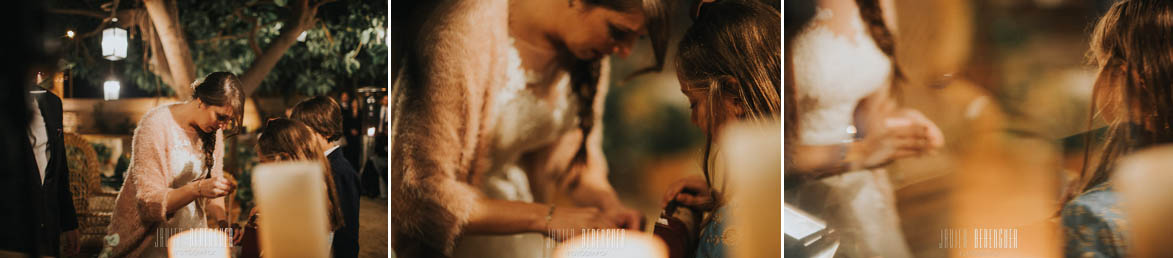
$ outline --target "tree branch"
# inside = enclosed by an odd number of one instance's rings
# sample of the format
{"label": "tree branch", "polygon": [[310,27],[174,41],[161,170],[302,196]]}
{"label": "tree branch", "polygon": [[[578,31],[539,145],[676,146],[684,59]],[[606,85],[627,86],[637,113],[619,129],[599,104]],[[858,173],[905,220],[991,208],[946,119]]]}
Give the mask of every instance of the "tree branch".
{"label": "tree branch", "polygon": [[325,25],[323,22],[321,25],[322,29],[325,33],[327,39],[330,45],[333,46],[334,42],[332,38],[332,36],[329,30]]}
{"label": "tree branch", "polygon": [[177,11],[174,7],[175,1],[164,2],[164,0],[144,0],[143,2],[152,20],[168,63],[172,77],[171,87],[175,90],[176,95],[182,98],[189,97],[192,90],[190,84],[194,81],[195,73],[195,66],[191,55],[191,51],[187,42],[184,38],[182,29],[176,18]]}
{"label": "tree branch", "polygon": [[117,11],[120,1],[121,0],[115,0],[112,2],[112,6],[110,12],[110,17],[116,17]]}
{"label": "tree branch", "polygon": [[85,10],[71,9],[49,9],[48,12],[57,14],[76,15],[87,16],[99,19],[105,19],[109,18],[109,16],[101,12]]}
{"label": "tree branch", "polygon": [[289,48],[295,44],[300,33],[314,24],[317,8],[326,3],[333,2],[337,0],[327,0],[321,1],[313,5],[309,5],[309,0],[298,0],[289,6],[292,14],[286,21],[287,26],[282,29],[278,37],[271,42],[266,50],[254,60],[252,64],[241,77],[242,84],[246,95],[251,95],[254,91],[258,89],[262,81],[273,68]]}
{"label": "tree branch", "polygon": [[262,53],[262,52],[257,42],[256,35],[261,25],[258,17],[254,16],[249,16],[243,15],[242,8],[238,8],[234,11],[234,15],[252,25],[252,27],[247,34],[248,40],[248,44],[250,48],[254,53],[254,55],[259,57]]}
{"label": "tree branch", "polygon": [[200,44],[213,43],[222,40],[230,40],[243,38],[248,36],[248,33],[239,33],[241,34],[216,36],[211,38],[196,40],[195,42],[196,44]]}
{"label": "tree branch", "polygon": [[320,1],[314,5],[311,9],[315,11],[321,6],[327,3],[334,2],[338,0],[322,0],[324,1]]}
{"label": "tree branch", "polygon": [[[120,12],[115,16],[121,21],[124,21],[124,24],[133,24],[130,26],[135,26],[133,22],[129,22],[140,15],[142,15],[147,11],[143,9],[131,9]],[[74,39],[82,39],[98,35],[102,30],[104,30],[111,21],[108,17],[103,16],[103,22],[98,25],[95,29],[89,32],[78,34]],[[99,13],[97,12],[93,12],[94,14]]]}

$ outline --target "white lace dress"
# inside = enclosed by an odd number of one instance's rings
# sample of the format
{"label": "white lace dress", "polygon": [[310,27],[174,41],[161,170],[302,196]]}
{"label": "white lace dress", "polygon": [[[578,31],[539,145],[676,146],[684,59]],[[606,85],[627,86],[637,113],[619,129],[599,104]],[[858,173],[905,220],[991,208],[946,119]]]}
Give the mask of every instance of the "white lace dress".
{"label": "white lace dress", "polygon": [[206,198],[197,198],[177,209],[168,216],[165,207],[167,192],[209,176],[206,166],[211,165],[211,177],[223,177],[223,132],[217,132],[213,164],[205,164],[201,143],[197,136],[185,132],[185,126],[176,123],[170,108],[174,104],[157,107],[148,112],[139,123],[133,137],[131,164],[127,171],[127,178],[119,193],[105,240],[105,245],[99,257],[111,256],[116,257],[166,257],[165,243],[170,236],[188,229],[207,227],[207,209],[209,205],[217,205]]}
{"label": "white lace dress", "polygon": [[[829,145],[850,142],[856,129],[853,124],[854,112],[860,100],[889,84],[891,69],[889,59],[875,44],[866,31],[858,14],[839,14],[820,8],[814,22],[798,34],[793,42],[792,50],[797,98],[802,111],[800,125],[800,142],[805,145]],[[786,201],[827,221],[828,227],[837,231],[841,240],[837,257],[911,257],[901,229],[895,205],[894,193],[886,172],[880,169],[853,171],[807,183],[784,192]],[[835,34],[825,23],[834,15],[851,15],[855,33],[850,38]]]}
{"label": "white lace dress", "polygon": [[[506,51],[509,64],[507,84],[500,89],[492,103],[498,111],[489,154],[493,164],[485,174],[480,189],[486,198],[534,203],[534,194],[530,188],[529,174],[519,166],[518,161],[522,154],[553,143],[561,136],[572,130],[578,130],[577,102],[570,89],[569,76],[565,73],[558,73],[552,82],[550,95],[559,96],[553,101],[544,100],[527,88],[527,84],[545,81],[523,68],[520,57],[515,47],[511,47]],[[494,236],[482,235],[465,235],[456,245],[453,257],[491,257],[514,258],[547,257],[550,252],[544,248],[544,236],[538,233]]]}

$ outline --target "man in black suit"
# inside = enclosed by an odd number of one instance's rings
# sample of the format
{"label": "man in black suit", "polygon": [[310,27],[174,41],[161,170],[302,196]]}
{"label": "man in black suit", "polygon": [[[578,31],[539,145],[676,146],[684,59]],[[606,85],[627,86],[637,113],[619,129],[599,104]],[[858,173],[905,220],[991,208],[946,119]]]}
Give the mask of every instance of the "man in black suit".
{"label": "man in black suit", "polygon": [[[0,71],[0,107],[6,112],[0,112],[0,164],[4,164],[0,172],[0,257],[29,255],[34,256],[55,255],[57,248],[55,244],[60,232],[49,227],[76,228],[76,221],[66,180],[55,179],[51,182],[66,182],[64,187],[44,187],[38,168],[32,160],[29,125],[33,117],[27,86],[34,82],[33,75],[37,70],[46,71],[55,70],[57,49],[53,47],[63,44],[48,44],[53,38],[48,34],[45,3],[40,1],[18,1],[7,4],[5,9],[0,12],[0,22],[13,26],[9,32],[11,40],[0,54],[0,59],[5,60],[8,66]],[[57,120],[60,125],[60,102],[57,101]],[[44,193],[58,191],[65,192],[50,195]],[[40,251],[51,248],[52,252]],[[53,231],[50,235],[45,231]]]}
{"label": "man in black suit", "polygon": [[[29,127],[29,152],[33,158],[27,161],[30,173],[37,175],[39,191],[42,201],[39,207],[42,219],[38,226],[40,232],[39,247],[42,254],[57,255],[58,246],[64,244],[64,249],[68,255],[76,255],[79,250],[78,239],[78,222],[70,188],[70,174],[67,164],[62,121],[62,102],[56,95],[39,88],[35,88],[29,93],[33,96],[29,99],[37,106],[33,109]],[[59,243],[59,238],[64,235],[65,243]]]}
{"label": "man in black suit", "polygon": [[342,125],[342,116],[339,104],[327,96],[319,96],[302,102],[293,107],[290,114],[290,118],[303,123],[330,142],[324,151],[329,161],[344,219],[345,225],[335,233],[332,245],[333,256],[340,258],[357,257],[359,248],[358,242],[359,208],[358,174],[346,158],[338,143],[339,139],[343,136]]}

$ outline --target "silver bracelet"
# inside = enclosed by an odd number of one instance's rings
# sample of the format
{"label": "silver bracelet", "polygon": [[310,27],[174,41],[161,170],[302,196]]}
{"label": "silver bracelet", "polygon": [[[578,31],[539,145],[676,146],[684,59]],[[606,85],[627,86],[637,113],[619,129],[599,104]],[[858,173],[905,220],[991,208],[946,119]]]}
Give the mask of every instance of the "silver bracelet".
{"label": "silver bracelet", "polygon": [[197,180],[195,188],[196,186],[197,188],[197,197],[203,197],[202,193],[202,189],[201,184],[202,184],[202,180]]}
{"label": "silver bracelet", "polygon": [[551,229],[550,226],[552,219],[556,206],[557,205],[552,204],[551,203],[550,208],[546,217],[546,229],[548,233]]}

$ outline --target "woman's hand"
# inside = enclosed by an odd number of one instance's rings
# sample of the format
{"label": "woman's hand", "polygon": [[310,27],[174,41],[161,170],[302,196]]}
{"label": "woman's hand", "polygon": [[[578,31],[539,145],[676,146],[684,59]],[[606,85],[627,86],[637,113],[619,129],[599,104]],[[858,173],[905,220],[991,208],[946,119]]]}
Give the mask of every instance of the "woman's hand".
{"label": "woman's hand", "polygon": [[644,219],[641,212],[625,207],[621,205],[617,205],[617,207],[612,207],[604,210],[606,217],[610,219],[615,226],[622,229],[635,230],[637,231],[641,229],[644,223]]}
{"label": "woman's hand", "polygon": [[848,159],[854,162],[854,168],[871,168],[885,165],[896,160],[909,157],[920,156],[934,151],[944,145],[944,138],[939,128],[918,111],[910,109],[902,109],[894,112],[879,123],[868,128],[866,137],[860,141],[853,143],[848,154]]}
{"label": "woman's hand", "polygon": [[585,229],[615,228],[616,224],[610,219],[604,216],[597,207],[556,207],[552,217],[547,226],[547,232],[544,233],[558,241],[563,241],[578,235]]}
{"label": "woman's hand", "polygon": [[688,207],[702,211],[711,211],[716,205],[716,200],[711,189],[702,175],[693,175],[678,180],[669,185],[668,189],[662,197],[661,208],[666,207],[668,203],[674,200]]}
{"label": "woman's hand", "polygon": [[194,184],[196,189],[196,193],[199,197],[210,198],[215,198],[225,196],[235,189],[236,185],[226,178],[220,177],[215,177],[213,178],[203,179],[195,181]]}

